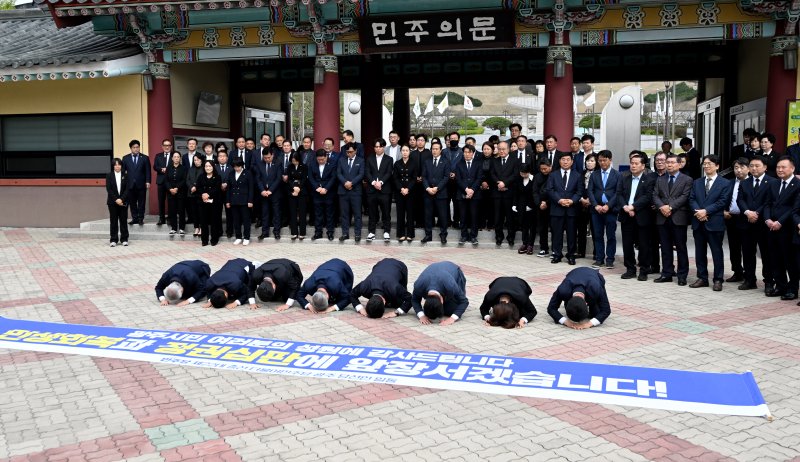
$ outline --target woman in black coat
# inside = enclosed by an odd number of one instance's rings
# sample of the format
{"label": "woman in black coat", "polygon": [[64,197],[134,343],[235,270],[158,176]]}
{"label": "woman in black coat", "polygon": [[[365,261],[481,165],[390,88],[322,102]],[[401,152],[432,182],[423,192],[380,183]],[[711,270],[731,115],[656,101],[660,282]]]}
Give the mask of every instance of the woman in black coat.
{"label": "woman in black coat", "polygon": [[187,189],[186,183],[187,171],[187,167],[182,164],[182,156],[178,151],[174,151],[171,157],[172,163],[167,167],[166,176],[166,182],[168,190],[168,216],[169,224],[171,229],[169,235],[175,235],[178,230],[182,236],[185,231],[185,204]]}
{"label": "woman in black coat", "polygon": [[199,176],[203,174],[203,161],[204,157],[202,154],[196,153],[191,160],[192,164],[189,168],[186,179],[187,194],[186,207],[191,211],[190,215],[194,226],[194,236],[200,236],[200,219],[199,204],[200,206],[199,196],[197,193],[196,183]]}
{"label": "woman in black coat", "polygon": [[127,179],[122,170],[123,164],[121,159],[115,158],[112,163],[113,170],[106,175],[107,205],[109,210],[110,220],[110,246],[115,247],[119,241],[123,246],[127,246],[129,235],[126,221],[128,204],[128,188]]}
{"label": "woman in black coat", "polygon": [[288,199],[289,221],[290,231],[292,241],[298,238],[304,239],[306,234],[307,220],[306,208],[307,202],[307,186],[308,170],[307,166],[302,163],[302,153],[298,152],[294,152],[291,157],[291,162],[286,173],[289,194]]}
{"label": "woman in black coat", "polygon": [[393,176],[396,187],[395,190],[395,197],[397,213],[397,235],[400,242],[406,241],[410,242],[414,240],[415,236],[414,219],[414,198],[412,192],[417,184],[415,179],[422,174],[418,170],[418,164],[412,161],[410,157],[410,150],[409,146],[405,145],[401,147],[401,156],[395,163],[393,167]]}
{"label": "woman in black coat", "polygon": [[218,173],[212,160],[206,160],[203,165],[203,173],[198,178],[196,184],[196,190],[199,200],[201,239],[203,246],[209,245],[209,240],[212,246],[216,246],[222,233],[222,226],[221,221],[223,202],[222,182]]}

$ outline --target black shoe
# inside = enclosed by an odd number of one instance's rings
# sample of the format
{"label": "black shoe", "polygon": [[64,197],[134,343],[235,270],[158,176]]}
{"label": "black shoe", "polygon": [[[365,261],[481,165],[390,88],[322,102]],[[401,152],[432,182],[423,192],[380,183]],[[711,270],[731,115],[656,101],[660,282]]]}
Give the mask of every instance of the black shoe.
{"label": "black shoe", "polygon": [[218,241],[213,241],[209,244],[212,246],[216,246],[218,243]]}
{"label": "black shoe", "polygon": [[502,247],[502,240],[496,240],[496,246],[500,247],[501,245]]}
{"label": "black shoe", "polygon": [[163,219],[159,219],[159,220],[156,224],[157,226],[161,226],[165,224],[165,220]]}
{"label": "black shoe", "polygon": [[460,246],[464,246],[466,244],[467,240],[466,238],[462,238],[458,241],[458,245]]}
{"label": "black shoe", "polygon": [[443,245],[447,243],[447,241],[446,237],[442,236],[443,237],[440,237],[441,244],[443,244]]}
{"label": "black shoe", "polygon": [[638,281],[647,281],[648,279],[648,274],[645,272],[640,272],[637,278]]}
{"label": "black shoe", "polygon": [[514,246],[514,240],[509,240],[507,241],[510,248],[513,248]]}
{"label": "black shoe", "polygon": [[774,288],[770,288],[765,290],[765,295],[768,297],[779,297],[783,295],[780,290],[778,290]]}
{"label": "black shoe", "polygon": [[267,237],[268,237],[267,235],[262,233],[262,234],[257,237],[258,241],[262,241]]}
{"label": "black shoe", "polygon": [[740,282],[744,280],[742,275],[737,273],[734,273],[733,275],[725,280],[725,282]]}
{"label": "black shoe", "polygon": [[432,237],[428,236],[425,236],[421,241],[422,244],[428,243],[428,242],[432,241]]}
{"label": "black shoe", "polygon": [[361,237],[362,236],[358,235],[354,237],[355,241],[355,242],[359,242],[361,241]]}
{"label": "black shoe", "polygon": [[657,278],[652,282],[659,283],[665,283],[672,282],[674,278],[665,276],[661,276]]}
{"label": "black shoe", "polygon": [[350,238],[349,235],[341,235],[339,239],[340,242],[343,242],[349,239]]}
{"label": "black shoe", "polygon": [[677,284],[680,286],[686,286],[687,284],[687,280],[684,278],[678,278],[678,280]]}
{"label": "black shoe", "polygon": [[576,262],[575,258],[567,258],[567,263],[570,265],[576,265]]}
{"label": "black shoe", "polygon": [[132,225],[133,225],[137,223],[137,220],[132,220],[127,224]]}
{"label": "black shoe", "polygon": [[743,283],[738,286],[738,290],[747,290],[756,289],[758,285],[754,282],[750,281],[744,281]]}
{"label": "black shoe", "polygon": [[797,293],[793,292],[786,292],[785,294],[781,296],[781,300],[786,300],[784,301],[790,300],[794,300],[798,298],[798,297]]}
{"label": "black shoe", "polygon": [[273,236],[275,240],[280,240],[281,238],[281,237],[280,233],[274,233]]}
{"label": "black shoe", "polygon": [[631,279],[635,277],[636,277],[636,273],[633,271],[627,271],[621,275],[621,279]]}
{"label": "black shoe", "polygon": [[577,255],[576,253],[576,258],[585,258],[585,253],[578,253]]}
{"label": "black shoe", "polygon": [[139,220],[138,224],[139,226],[143,226],[144,222],[143,224],[143,219],[141,220]]}
{"label": "black shoe", "polygon": [[255,222],[255,227],[258,228],[262,227],[262,222],[260,220]]}
{"label": "black shoe", "polygon": [[473,239],[471,242],[472,245],[475,246],[479,245],[479,243],[477,239]]}
{"label": "black shoe", "polygon": [[333,241],[334,239],[334,234],[330,233],[328,235],[327,233],[327,238],[329,241]]}
{"label": "black shoe", "polygon": [[553,264],[557,264],[560,263],[562,259],[559,257],[554,257],[551,259],[551,263]]}
{"label": "black shoe", "polygon": [[765,294],[766,294],[775,290],[775,285],[771,283],[765,283]]}
{"label": "black shoe", "polygon": [[312,241],[314,241],[318,239],[322,238],[322,234],[317,234],[315,233],[312,237]]}
{"label": "black shoe", "polygon": [[233,237],[233,233],[226,233],[226,237],[229,239]]}

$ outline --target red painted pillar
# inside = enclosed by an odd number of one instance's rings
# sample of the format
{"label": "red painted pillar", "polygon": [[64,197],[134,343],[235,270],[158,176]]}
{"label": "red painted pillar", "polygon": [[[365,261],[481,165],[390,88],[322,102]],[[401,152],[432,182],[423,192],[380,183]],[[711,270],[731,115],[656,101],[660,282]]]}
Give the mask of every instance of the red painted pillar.
{"label": "red painted pillar", "polygon": [[[147,94],[148,134],[148,151],[145,152],[150,156],[151,167],[155,155],[163,152],[161,144],[164,139],[173,139],[171,90],[169,74],[169,65],[162,62],[149,63],[149,69],[152,75],[153,89]],[[158,214],[157,201],[156,178],[155,172],[151,170],[152,178],[149,196],[149,214]],[[160,51],[157,55],[158,60],[163,61]]]}
{"label": "red painted pillar", "polygon": [[[570,45],[553,45],[548,48],[545,75],[544,115],[543,130],[543,136],[554,134],[559,141],[559,150],[568,152],[569,140],[574,134],[573,93],[572,51]],[[564,65],[563,77],[555,77],[556,60],[564,60]]]}
{"label": "red painted pillar", "polygon": [[787,133],[787,101],[795,99],[796,91],[797,70],[784,70],[783,51],[789,49],[797,50],[796,37],[780,36],[772,39],[772,50],[769,60],[766,112],[766,131],[775,135],[776,141],[774,149],[782,153],[786,151]]}
{"label": "red painted pillar", "polygon": [[340,141],[340,116],[339,93],[338,59],[335,55],[319,55],[316,59],[315,67],[320,66],[324,67],[324,83],[314,85],[314,149],[321,149],[325,138],[332,138],[334,142],[334,150],[338,149]]}

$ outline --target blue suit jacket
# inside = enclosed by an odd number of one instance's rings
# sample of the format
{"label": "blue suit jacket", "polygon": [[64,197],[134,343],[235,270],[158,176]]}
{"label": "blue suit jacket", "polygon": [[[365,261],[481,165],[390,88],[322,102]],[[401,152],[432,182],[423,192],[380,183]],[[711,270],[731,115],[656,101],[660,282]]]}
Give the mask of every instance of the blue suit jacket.
{"label": "blue suit jacket", "polygon": [[210,294],[219,288],[226,289],[229,300],[237,300],[242,304],[247,303],[249,293],[250,277],[254,270],[254,266],[250,261],[240,258],[236,258],[228,261],[206,281],[205,288],[205,293]]}
{"label": "blue suit jacket", "polygon": [[610,314],[610,306],[605,288],[605,279],[599,272],[588,267],[580,267],[569,272],[553,294],[548,305],[547,312],[557,324],[563,315],[558,311],[561,304],[571,299],[574,292],[584,292],[585,300],[589,308],[590,317],[596,319],[602,324]]}
{"label": "blue suit jacket", "polygon": [[603,185],[601,169],[596,169],[591,175],[589,179],[588,196],[592,208],[590,212],[597,213],[593,208],[598,205],[603,205],[602,197],[604,193],[607,199],[606,203],[609,207],[609,213],[617,214],[619,210],[619,204],[616,196],[618,184],[621,182],[621,174],[616,170],[611,167],[608,171],[607,179],[605,187]]}
{"label": "blue suit jacket", "polygon": [[140,153],[135,165],[132,154],[128,154],[123,157],[123,173],[127,176],[129,187],[136,189],[141,189],[145,188],[145,183],[151,183],[151,178],[150,161],[148,156]]}
{"label": "blue suit jacket", "polygon": [[[338,190],[338,194],[349,194],[361,196],[362,192],[362,183],[365,173],[365,161],[363,157],[360,158],[356,156],[353,160],[352,168],[348,167],[348,160],[346,157],[341,159],[341,161],[337,163],[336,172],[336,177],[339,183]],[[348,181],[352,182],[352,189],[349,190],[345,189],[344,184]]]}
{"label": "blue suit jacket", "polygon": [[[438,187],[438,191],[435,197],[439,199],[447,199],[447,185],[451,168],[448,163],[447,160],[440,156],[437,167],[434,169],[433,160],[431,159],[426,159],[423,164],[422,171],[422,178],[423,188]],[[425,197],[431,196],[425,192]]]}
{"label": "blue suit jacket", "polygon": [[172,282],[177,282],[181,284],[183,288],[183,292],[182,299],[185,300],[191,297],[197,302],[206,296],[205,285],[210,275],[210,268],[208,264],[199,260],[187,260],[176,264],[163,273],[155,287],[156,297],[160,299],[164,294],[163,290]]}
{"label": "blue suit jacket", "polygon": [[412,305],[417,314],[424,312],[420,301],[432,290],[437,291],[444,298],[444,316],[449,317],[454,314],[461,318],[468,306],[469,301],[466,296],[466,279],[460,267],[450,261],[443,261],[429,265],[418,277],[414,284],[412,296]]}
{"label": "blue suit jacket", "polygon": [[[563,185],[563,171],[559,168],[553,170],[548,179],[546,188],[547,194],[550,204],[550,216],[575,216],[580,207],[579,201],[582,196],[583,190],[583,176],[576,171],[572,170],[568,175],[568,182],[566,188]],[[558,204],[559,199],[571,199],[574,203],[569,207],[564,207]]]}
{"label": "blue suit jacket", "polygon": [[400,308],[407,313],[411,308],[411,294],[407,291],[408,275],[407,266],[399,260],[391,258],[386,258],[379,261],[374,265],[370,274],[361,282],[353,288],[351,296],[352,303],[355,308],[360,303],[359,297],[369,298],[373,295],[379,294],[385,298],[387,307],[394,308]]}
{"label": "blue suit jacket", "polygon": [[455,199],[462,200],[466,188],[472,189],[474,193],[471,200],[476,200],[480,198],[481,194],[480,184],[483,180],[483,170],[482,161],[473,157],[470,170],[467,169],[467,163],[463,157],[452,167],[455,174],[455,178],[457,185],[458,192]]}
{"label": "blue suit jacket", "polygon": [[318,163],[312,164],[309,168],[308,177],[311,190],[315,197],[320,195],[316,191],[317,188],[321,186],[328,191],[326,195],[321,197],[333,200],[332,189],[336,183],[336,165],[329,162],[325,165],[322,178],[320,175]]}
{"label": "blue suit jacket", "polygon": [[273,161],[270,165],[269,175],[267,177],[266,168],[266,164],[263,160],[259,160],[255,165],[251,173],[255,173],[256,180],[256,184],[260,194],[261,191],[271,191],[273,195],[277,195],[281,193],[283,188],[282,175],[284,174],[282,165]]}
{"label": "blue suit jacket", "polygon": [[343,310],[351,300],[351,296],[354,278],[352,270],[348,264],[340,259],[332,259],[319,266],[303,284],[298,292],[298,301],[305,308],[307,295],[313,295],[317,288],[324,287],[328,293],[329,297],[329,304],[335,304],[339,310]]}
{"label": "blue suit jacket", "polygon": [[696,210],[705,209],[708,215],[708,221],[704,222],[700,222],[696,217],[692,216],[692,229],[696,230],[700,228],[704,225],[706,230],[711,231],[724,231],[726,226],[724,220],[724,211],[729,204],[731,199],[730,181],[718,175],[707,194],[705,191],[705,178],[700,178],[694,181],[690,196],[689,203],[692,215]]}

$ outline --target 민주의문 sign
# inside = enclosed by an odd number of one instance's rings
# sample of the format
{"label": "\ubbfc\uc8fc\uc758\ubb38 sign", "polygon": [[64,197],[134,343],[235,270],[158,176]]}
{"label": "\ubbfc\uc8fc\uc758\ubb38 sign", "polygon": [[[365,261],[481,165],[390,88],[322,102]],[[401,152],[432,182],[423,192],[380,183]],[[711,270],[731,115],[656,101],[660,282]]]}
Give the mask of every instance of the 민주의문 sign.
{"label": "\ubbfc\uc8fc\uc758\ubb38 sign", "polygon": [[555,399],[693,412],[750,416],[769,416],[769,410],[751,373],[713,373],[560,361],[502,356],[313,343],[240,336],[53,323],[12,319],[0,317],[0,348],[76,354],[258,373],[346,380]]}

